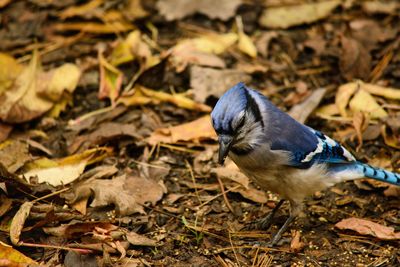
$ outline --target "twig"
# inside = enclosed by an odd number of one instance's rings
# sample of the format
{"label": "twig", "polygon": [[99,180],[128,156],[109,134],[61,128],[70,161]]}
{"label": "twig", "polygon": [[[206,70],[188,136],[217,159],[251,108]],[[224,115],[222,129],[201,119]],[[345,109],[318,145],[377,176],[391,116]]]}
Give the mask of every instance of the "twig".
{"label": "twig", "polygon": [[71,188],[64,188],[60,190],[59,190],[44,196],[36,199],[31,202],[34,203],[35,203],[48,198],[59,194],[69,190]]}
{"label": "twig", "polygon": [[76,248],[67,247],[61,246],[52,245],[44,244],[26,243],[21,241],[19,244],[20,246],[33,247],[47,248],[54,249],[64,250],[73,251],[81,253],[87,253],[85,254],[93,253],[94,251],[90,249]]}
{"label": "twig", "polygon": [[185,159],[185,162],[190,174],[190,175],[192,179],[193,184],[195,185],[194,187],[196,196],[200,204],[202,203],[202,202],[199,195],[197,188],[197,186],[194,175],[192,168],[189,162]]}
{"label": "twig", "polygon": [[224,186],[220,178],[221,177],[217,177],[217,179],[219,183],[224,200],[229,210],[234,214],[234,212],[233,208],[230,203],[226,195],[226,193],[224,189]]}

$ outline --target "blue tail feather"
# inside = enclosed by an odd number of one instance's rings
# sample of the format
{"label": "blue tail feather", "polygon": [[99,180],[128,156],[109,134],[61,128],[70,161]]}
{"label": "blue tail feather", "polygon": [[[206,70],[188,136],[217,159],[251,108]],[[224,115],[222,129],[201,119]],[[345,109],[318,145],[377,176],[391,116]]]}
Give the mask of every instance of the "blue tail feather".
{"label": "blue tail feather", "polygon": [[357,168],[363,173],[365,177],[389,183],[400,186],[400,174],[388,171],[383,169],[370,166],[370,165],[358,162],[357,164]]}

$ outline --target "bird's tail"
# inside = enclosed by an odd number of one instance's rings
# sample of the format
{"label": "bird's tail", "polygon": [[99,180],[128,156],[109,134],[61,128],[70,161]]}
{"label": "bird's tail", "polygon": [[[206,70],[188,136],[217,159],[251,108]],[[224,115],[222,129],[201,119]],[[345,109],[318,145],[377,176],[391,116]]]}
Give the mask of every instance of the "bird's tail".
{"label": "bird's tail", "polygon": [[362,178],[366,177],[400,186],[400,174],[388,171],[380,168],[374,167],[364,163],[356,162],[352,164],[342,164],[331,167],[330,170],[339,175],[344,180],[350,180]]}

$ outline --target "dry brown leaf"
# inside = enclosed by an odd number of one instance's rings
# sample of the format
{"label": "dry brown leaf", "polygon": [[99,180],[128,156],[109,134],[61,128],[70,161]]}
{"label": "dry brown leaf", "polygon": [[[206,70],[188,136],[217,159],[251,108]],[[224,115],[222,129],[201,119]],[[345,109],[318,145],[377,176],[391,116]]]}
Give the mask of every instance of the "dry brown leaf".
{"label": "dry brown leaf", "polygon": [[12,247],[0,241],[0,265],[3,266],[15,267],[30,266],[37,266],[37,262],[26,256]]}
{"label": "dry brown leaf", "polygon": [[341,41],[342,47],[342,51],[340,55],[340,59],[339,66],[342,76],[348,80],[352,80],[355,78],[359,78],[365,80],[369,77],[371,70],[371,56],[369,52],[360,42],[355,39],[348,37],[342,36]]}
{"label": "dry brown leaf", "polygon": [[307,23],[311,23],[329,16],[336,7],[338,7],[341,2],[340,0],[331,0],[329,1],[317,2],[313,2],[295,5],[268,7],[264,10],[259,20],[259,22],[262,26],[270,28],[280,28],[285,29],[290,27],[299,25]]}
{"label": "dry brown leaf", "polygon": [[8,140],[0,144],[0,161],[9,172],[14,173],[20,168],[28,161],[32,159],[32,157],[29,152],[29,146],[26,142],[19,140]]}
{"label": "dry brown leaf", "polygon": [[326,92],[326,88],[321,88],[312,92],[312,93],[307,99],[300,103],[293,106],[288,113],[291,116],[298,121],[302,123],[304,123],[312,112],[315,110],[323,98]]}
{"label": "dry brown leaf", "polygon": [[96,228],[105,230],[105,232],[108,232],[119,229],[117,228],[119,227],[107,222],[95,222],[88,221],[84,222],[77,222],[63,225],[54,227],[43,227],[43,231],[47,234],[53,235],[58,237],[62,237],[68,239],[80,237],[84,234],[90,233],[98,229]]}
{"label": "dry brown leaf", "polygon": [[224,69],[220,70],[216,69],[197,66],[191,66],[191,76],[190,85],[193,90],[194,99],[199,102],[204,103],[209,96],[220,97],[229,88],[240,82],[249,83],[252,77],[243,72],[238,70],[228,69]]}
{"label": "dry brown leaf", "polygon": [[32,202],[26,202],[21,205],[19,209],[13,218],[10,227],[10,239],[13,245],[19,246],[20,245],[19,241],[20,235],[21,233],[26,220],[28,217],[33,204]]}
{"label": "dry brown leaf", "polygon": [[8,212],[12,205],[13,201],[5,196],[6,195],[0,194],[0,218],[7,212]]}
{"label": "dry brown leaf", "polygon": [[193,14],[197,12],[205,15],[212,19],[216,19],[227,20],[235,15],[236,8],[240,5],[241,1],[239,0],[220,0],[216,1],[212,0],[204,0],[200,1],[194,0],[159,0],[156,5],[156,7],[162,16],[163,15],[169,21],[173,20],[180,19]]}
{"label": "dry brown leaf", "polygon": [[253,58],[257,57],[257,49],[255,45],[249,36],[244,32],[242,19],[238,16],[236,20],[238,29],[238,47],[240,51],[244,53]]}
{"label": "dry brown leaf", "polygon": [[211,169],[211,173],[215,174],[219,177],[223,179],[228,179],[240,184],[241,185],[245,188],[247,189],[249,186],[249,181],[248,177],[241,173],[239,169],[236,164],[232,161],[228,159],[224,165],[224,166],[213,168]]}
{"label": "dry brown leaf", "polygon": [[6,140],[11,132],[13,128],[11,125],[5,124],[1,122],[0,123],[0,143]]}
{"label": "dry brown leaf", "polygon": [[301,251],[304,248],[305,244],[300,240],[301,234],[301,232],[297,230],[295,230],[292,234],[292,239],[290,245],[290,250],[293,252],[297,253]]}
{"label": "dry brown leaf", "polygon": [[82,183],[74,187],[74,193],[69,202],[73,203],[89,196],[93,195],[93,200],[90,206],[95,207],[114,205],[117,212],[120,216],[129,215],[135,213],[144,213],[143,205],[147,202],[154,204],[161,199],[164,193],[164,188],[157,182],[151,179],[124,174],[109,180],[90,180]]}
{"label": "dry brown leaf", "polygon": [[187,141],[198,143],[202,140],[212,139],[216,140],[217,137],[213,128],[211,124],[211,119],[209,115],[206,115],[196,120],[173,127],[156,129],[147,140],[148,144],[155,145],[159,143],[175,143],[179,141]]}
{"label": "dry brown leaf", "polygon": [[156,241],[139,234],[135,232],[128,232],[126,234],[125,233],[127,241],[132,245],[137,246],[150,246],[155,247],[161,245]]}
{"label": "dry brown leaf", "polygon": [[235,192],[240,194],[245,198],[257,203],[267,203],[269,199],[264,190],[259,190],[255,188],[251,185],[247,189],[242,187],[238,187],[233,185],[227,185],[227,187],[231,192]]}
{"label": "dry brown leaf", "polygon": [[139,140],[143,138],[137,134],[138,129],[132,124],[125,124],[113,122],[107,122],[99,125],[96,130],[91,133],[83,135],[78,136],[68,148],[69,153],[75,153],[78,149],[82,150],[83,149],[87,149],[95,145],[101,145],[112,139],[116,139],[122,136],[128,136]]}
{"label": "dry brown leaf", "polygon": [[368,235],[384,240],[396,240],[400,239],[400,232],[396,233],[394,232],[394,228],[382,225],[365,219],[356,218],[348,218],[341,221],[335,224],[335,227],[342,230],[352,230],[357,232],[362,235]]}
{"label": "dry brown leaf", "polygon": [[400,8],[400,4],[397,0],[389,1],[377,1],[371,0],[373,1],[362,1],[361,6],[365,12],[373,14],[398,14]]}

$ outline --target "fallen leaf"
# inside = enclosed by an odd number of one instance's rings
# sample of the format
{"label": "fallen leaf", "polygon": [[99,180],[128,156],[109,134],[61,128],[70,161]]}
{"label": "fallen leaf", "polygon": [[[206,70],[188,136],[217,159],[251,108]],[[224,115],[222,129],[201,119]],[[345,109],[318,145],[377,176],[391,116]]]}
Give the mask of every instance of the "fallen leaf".
{"label": "fallen leaf", "polygon": [[398,149],[400,149],[400,139],[394,134],[389,134],[387,129],[386,125],[383,125],[381,128],[381,133],[384,140],[385,144],[391,147]]}
{"label": "fallen leaf", "polygon": [[298,121],[302,123],[304,123],[312,112],[315,110],[323,98],[326,92],[326,88],[321,88],[312,92],[312,93],[307,99],[300,103],[293,106],[288,113],[289,115]]}
{"label": "fallen leaf", "polygon": [[56,23],[52,24],[52,29],[59,32],[71,31],[75,31],[91,33],[96,34],[109,34],[123,32],[131,31],[135,28],[132,24],[127,22],[115,21],[116,22],[106,23],[106,24],[94,22],[76,22]]}
{"label": "fallen leaf", "polygon": [[199,102],[204,103],[209,96],[219,97],[223,95],[227,89],[240,82],[249,83],[252,77],[241,71],[230,69],[224,69],[220,70],[216,69],[197,66],[192,66],[190,74],[190,85],[193,90],[194,99]]}
{"label": "fallen leaf", "polygon": [[297,253],[301,251],[304,248],[305,244],[300,240],[301,234],[301,232],[297,230],[295,230],[292,234],[292,239],[290,245],[290,250],[293,252]]}
{"label": "fallen leaf", "polygon": [[366,12],[372,14],[398,14],[398,9],[400,8],[400,4],[396,0],[394,1],[363,1],[361,4],[362,9]]}
{"label": "fallen leaf", "polygon": [[155,247],[161,245],[156,241],[139,234],[135,232],[128,232],[126,233],[125,233],[127,241],[132,245],[137,246],[151,246]]}
{"label": "fallen leaf", "polygon": [[32,178],[37,179],[37,183],[47,183],[53,186],[65,185],[74,181],[82,174],[86,166],[102,160],[106,157],[112,154],[112,149],[104,147],[100,147],[84,151],[84,152],[63,158],[52,160],[45,158],[39,159],[26,164],[22,175],[28,182]]}
{"label": "fallen leaf", "polygon": [[66,253],[63,263],[64,267],[80,267],[89,266],[91,267],[98,266],[98,263],[95,255],[93,254],[86,254],[80,253],[70,250]]}
{"label": "fallen leaf", "polygon": [[0,123],[0,143],[6,140],[11,132],[13,128],[11,125],[5,124],[1,122]]}
{"label": "fallen leaf", "polygon": [[32,159],[32,157],[29,152],[29,146],[26,142],[19,140],[8,140],[0,144],[0,161],[3,165],[10,173],[14,173],[24,165],[28,161]]}
{"label": "fallen leaf", "polygon": [[23,69],[23,67],[12,57],[6,54],[2,53],[0,53],[0,66],[7,66],[0,69],[0,97],[7,90],[11,87],[14,81],[19,75]]}
{"label": "fallen leaf", "polygon": [[7,212],[9,211],[13,202],[13,201],[5,196],[6,195],[0,194],[0,218]]}
{"label": "fallen leaf", "polygon": [[0,0],[0,8],[2,8],[8,5],[11,1],[12,0]]}
{"label": "fallen leaf", "polygon": [[122,11],[125,17],[131,21],[135,21],[134,20],[143,18],[148,16],[149,14],[143,7],[141,3],[141,0],[128,0],[126,4],[126,5]]}
{"label": "fallen leaf", "polygon": [[387,117],[388,115],[387,113],[376,101],[368,92],[362,89],[359,89],[349,103],[350,109],[354,112],[361,112],[366,113],[369,117],[373,119]]}
{"label": "fallen leaf", "polygon": [[286,6],[267,7],[263,12],[259,20],[259,22],[262,26],[270,28],[279,28],[286,29],[292,26],[295,26],[307,23],[311,23],[324,18],[331,14],[334,9],[340,5],[341,1],[337,0],[329,0],[331,1],[315,2]]}
{"label": "fallen leaf", "polygon": [[361,88],[372,94],[376,95],[381,96],[388,99],[393,99],[400,100],[400,89],[396,88],[385,87],[373,84],[367,83],[361,83]]}
{"label": "fallen leaf", "polygon": [[249,188],[249,181],[248,177],[241,173],[239,169],[236,164],[233,161],[229,160],[224,164],[224,166],[212,168],[210,172],[213,173],[219,177],[223,179],[228,179],[240,184],[241,185],[245,188]]}
{"label": "fallen leaf", "polygon": [[43,231],[47,234],[68,239],[80,237],[84,234],[87,234],[91,232],[95,231],[96,228],[100,228],[105,230],[109,232],[110,231],[117,230],[119,227],[107,222],[93,222],[87,221],[85,222],[76,222],[59,226],[53,227],[43,227]]}
{"label": "fallen leaf", "polygon": [[111,101],[113,107],[115,102],[119,95],[122,84],[123,79],[123,75],[121,71],[120,71],[106,60],[103,55],[102,51],[99,51],[98,56],[100,72],[100,81],[98,97],[100,99],[104,99],[109,98]]}
{"label": "fallen leaf", "polygon": [[71,6],[64,10],[59,13],[59,17],[62,19],[66,19],[67,18],[76,16],[80,16],[84,17],[93,16],[99,10],[96,10],[99,6],[103,4],[104,0],[92,0],[84,4],[77,6]]}
{"label": "fallen leaf", "polygon": [[389,185],[387,189],[385,190],[384,191],[384,195],[387,197],[398,197],[399,199],[400,195],[400,188],[398,186],[394,185]]}
{"label": "fallen leaf", "polygon": [[26,256],[12,247],[0,241],[0,266],[20,267],[25,266],[36,266],[37,262]]}
{"label": "fallen leaf", "polygon": [[233,185],[227,185],[227,189],[231,191],[231,192],[235,192],[240,194],[245,198],[257,203],[267,203],[269,199],[264,190],[259,190],[253,187],[254,186],[249,186],[249,188],[238,187]]}
{"label": "fallen leaf", "polygon": [[158,64],[161,60],[159,56],[155,56],[152,54],[150,46],[143,40],[142,34],[138,29],[129,33],[127,37],[122,41],[118,43],[111,53],[109,60],[112,65],[117,66],[121,64],[136,60],[140,63],[142,72]]}
{"label": "fallen leaf", "polygon": [[238,30],[238,46],[239,50],[251,57],[254,58],[257,56],[257,49],[255,45],[249,36],[244,32],[243,27],[243,23],[241,18],[239,17],[237,17],[236,22],[237,22]]}
{"label": "fallen leaf", "polygon": [[151,103],[156,104],[160,102],[168,102],[177,106],[183,108],[191,110],[195,110],[205,112],[210,112],[211,108],[208,106],[201,103],[198,103],[187,97],[183,94],[171,94],[163,92],[152,90],[143,86],[137,85],[134,88],[134,93],[131,95],[124,95],[119,98],[117,102],[129,106],[142,105]]}
{"label": "fallen leaf", "polygon": [[89,196],[93,195],[93,200],[90,206],[95,207],[105,206],[113,204],[118,214],[121,216],[129,215],[135,213],[144,213],[143,205],[147,202],[154,204],[161,199],[164,193],[164,188],[157,182],[151,179],[124,174],[109,180],[94,180],[86,181],[78,185],[73,188],[73,197],[67,200],[71,203],[73,203]]}
{"label": "fallen leaf", "polygon": [[342,76],[348,80],[353,80],[354,78],[358,78],[366,80],[369,76],[371,71],[371,56],[369,52],[360,42],[355,39],[348,37],[342,36],[341,41],[342,47],[342,51],[340,55],[340,59],[339,66]]}
{"label": "fallen leaf", "polygon": [[200,1],[192,0],[159,0],[156,5],[156,7],[161,15],[163,15],[168,21],[180,19],[193,14],[197,12],[205,15],[212,19],[216,19],[227,20],[235,15],[235,11],[242,1],[238,0],[221,0],[217,1],[211,0],[204,0]]}
{"label": "fallen leaf", "polygon": [[156,129],[150,136],[146,141],[151,145],[155,145],[159,143],[175,143],[179,141],[189,141],[197,143],[203,140],[211,139],[216,140],[217,137],[213,128],[211,124],[211,119],[209,115],[206,115],[196,120],[173,127]]}
{"label": "fallen leaf", "polygon": [[38,53],[35,51],[32,56],[29,66],[25,67],[15,80],[12,87],[8,88],[0,97],[3,104],[0,107],[0,117],[4,122],[15,123],[19,123],[29,121],[42,115],[53,107],[55,103],[59,101],[64,92],[72,93],[77,85],[80,75],[80,70],[74,65],[68,63],[48,72],[42,71]]}
{"label": "fallen leaf", "polygon": [[83,135],[76,137],[72,144],[68,148],[69,153],[75,153],[78,149],[82,150],[83,149],[87,149],[96,145],[101,145],[105,143],[110,140],[115,139],[122,136],[128,136],[139,140],[143,138],[137,134],[138,129],[132,124],[125,124],[113,122],[106,122],[99,125],[96,130],[91,133]]}
{"label": "fallen leaf", "polygon": [[342,85],[339,87],[335,97],[335,103],[338,109],[338,110],[342,117],[346,117],[348,116],[346,108],[351,98],[360,86],[360,84],[358,83],[349,83]]}
{"label": "fallen leaf", "polygon": [[400,239],[400,232],[396,233],[394,232],[394,228],[382,225],[365,219],[356,218],[348,218],[341,221],[335,224],[335,227],[342,230],[352,230],[357,232],[362,235],[368,235],[384,240],[396,240]]}
{"label": "fallen leaf", "polygon": [[279,36],[278,32],[274,31],[265,31],[267,32],[262,32],[261,34],[256,41],[255,45],[257,49],[258,52],[265,57],[268,57],[269,45],[271,41]]}
{"label": "fallen leaf", "polygon": [[188,64],[195,64],[207,66],[220,67],[225,66],[225,62],[216,56],[224,52],[229,47],[238,41],[238,35],[234,33],[218,34],[214,33],[212,34],[205,34],[196,38],[180,40],[176,45],[169,50],[170,55],[169,60],[178,72],[182,72]]}
{"label": "fallen leaf", "polygon": [[26,220],[28,217],[33,204],[32,202],[26,202],[21,205],[19,209],[13,218],[10,227],[10,239],[13,245],[19,246],[20,245],[19,241],[20,235],[21,233]]}

